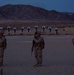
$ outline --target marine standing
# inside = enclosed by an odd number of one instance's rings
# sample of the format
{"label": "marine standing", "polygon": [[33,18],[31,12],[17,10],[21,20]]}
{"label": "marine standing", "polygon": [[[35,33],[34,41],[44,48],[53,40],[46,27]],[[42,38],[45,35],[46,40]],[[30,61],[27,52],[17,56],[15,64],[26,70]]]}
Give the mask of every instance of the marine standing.
{"label": "marine standing", "polygon": [[58,33],[58,28],[55,28],[55,31],[57,35]]}
{"label": "marine standing", "polygon": [[41,66],[42,64],[43,59],[42,58],[42,50],[44,49],[44,45],[45,45],[43,37],[41,37],[41,33],[39,31],[35,32],[33,41],[31,53],[32,52],[34,51],[36,62],[37,63],[33,66]]}
{"label": "marine standing", "polygon": [[5,36],[4,35],[3,36],[4,32],[3,30],[0,30],[0,67],[4,66],[3,65],[3,63],[4,51],[6,48],[7,44]]}

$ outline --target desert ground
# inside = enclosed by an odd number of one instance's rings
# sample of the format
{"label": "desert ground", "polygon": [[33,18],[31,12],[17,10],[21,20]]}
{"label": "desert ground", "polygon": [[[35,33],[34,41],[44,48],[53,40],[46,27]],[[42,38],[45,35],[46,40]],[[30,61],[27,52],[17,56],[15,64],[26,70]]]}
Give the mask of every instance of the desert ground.
{"label": "desert ground", "polygon": [[[8,21],[0,21],[0,27],[2,27],[3,26],[5,30],[3,31],[5,32],[4,35],[6,36],[7,42],[7,47],[4,54],[4,66],[1,68],[0,69],[2,70],[2,74],[0,75],[74,75],[74,45],[72,44],[72,40],[74,37],[74,23],[60,23],[58,24],[58,22],[54,23],[56,22],[46,23],[32,23],[28,22],[26,23],[19,21],[19,24],[16,20],[15,23],[13,20],[12,22]],[[43,50],[43,66],[39,67],[34,67],[35,61],[34,54],[31,55],[31,50],[32,42],[35,30],[34,27],[36,25],[37,25],[39,26],[38,30],[41,31],[43,37],[45,41],[45,48]],[[11,29],[9,33],[7,30],[7,26],[11,26]],[[15,32],[14,34],[13,27],[17,27],[16,34]],[[44,25],[46,26],[45,31],[42,30],[42,26]],[[22,33],[20,27],[23,26],[24,26],[24,30]],[[58,29],[58,34],[56,34],[55,30],[56,26]],[[28,32],[27,27],[31,27],[30,32]],[[51,33],[48,29],[48,27],[51,27]],[[60,24],[60,27],[59,25]],[[9,34],[10,33],[10,36]]]}
{"label": "desert ground", "polygon": [[17,36],[6,36],[7,42],[7,47],[4,54],[4,59],[3,74],[1,75],[74,75],[74,47],[72,43],[72,38],[74,38],[74,35],[42,35],[45,41],[45,48],[43,50],[43,66],[39,67],[36,67],[32,66],[36,63],[35,62],[34,54],[31,55],[31,49],[33,37],[33,35],[25,35],[21,36],[19,35]]}

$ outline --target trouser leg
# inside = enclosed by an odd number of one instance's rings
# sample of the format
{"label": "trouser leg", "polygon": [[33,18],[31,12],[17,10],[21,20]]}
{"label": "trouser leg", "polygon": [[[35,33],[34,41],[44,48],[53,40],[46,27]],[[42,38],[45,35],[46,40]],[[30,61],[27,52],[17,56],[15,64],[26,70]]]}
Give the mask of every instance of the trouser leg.
{"label": "trouser leg", "polygon": [[0,50],[0,66],[3,66],[3,62],[4,50]]}
{"label": "trouser leg", "polygon": [[42,64],[42,51],[37,52],[35,53],[35,57],[37,62],[37,64]]}

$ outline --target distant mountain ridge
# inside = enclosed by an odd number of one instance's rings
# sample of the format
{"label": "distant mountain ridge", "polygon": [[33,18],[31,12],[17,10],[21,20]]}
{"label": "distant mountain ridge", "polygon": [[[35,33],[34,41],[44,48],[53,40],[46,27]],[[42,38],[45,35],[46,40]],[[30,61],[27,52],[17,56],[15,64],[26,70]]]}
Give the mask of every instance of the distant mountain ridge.
{"label": "distant mountain ridge", "polygon": [[0,19],[6,20],[10,19],[11,20],[42,20],[55,21],[74,21],[74,13],[70,13],[66,12],[67,13],[63,12],[59,12],[54,10],[49,10],[51,11],[42,8],[33,6],[31,5],[13,5],[7,4],[9,5],[1,6],[0,9]]}

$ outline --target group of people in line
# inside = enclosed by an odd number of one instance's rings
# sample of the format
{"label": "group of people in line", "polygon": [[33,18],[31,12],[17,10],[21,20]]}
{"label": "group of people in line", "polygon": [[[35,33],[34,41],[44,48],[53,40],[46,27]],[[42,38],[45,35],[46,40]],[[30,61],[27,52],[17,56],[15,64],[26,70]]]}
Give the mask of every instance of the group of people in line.
{"label": "group of people in line", "polygon": [[[34,52],[36,61],[36,64],[33,66],[42,66],[42,59],[43,61],[42,54],[42,50],[44,49],[45,43],[43,37],[41,37],[41,32],[40,31],[36,31],[34,35],[34,38],[33,39],[31,52]],[[7,40],[5,36],[4,35],[4,31],[2,30],[0,30],[0,67],[4,66],[3,65],[3,62],[4,52],[7,46]]]}
{"label": "group of people in line", "polygon": [[[7,31],[10,36],[11,27],[9,26],[7,26]],[[21,34],[23,34],[25,28],[23,26],[19,29],[21,30]],[[13,27],[13,31],[15,35],[17,31],[17,27]],[[37,25],[36,27],[35,25],[34,30],[35,32],[39,30]],[[27,32],[31,32],[31,27],[27,27],[26,30],[27,28]],[[56,26],[55,30],[55,34],[58,34],[58,28]],[[45,32],[46,28],[45,26],[42,26],[42,31]],[[52,29],[51,27],[48,27],[48,32],[51,33]],[[3,27],[0,27],[0,29],[3,29]]]}

